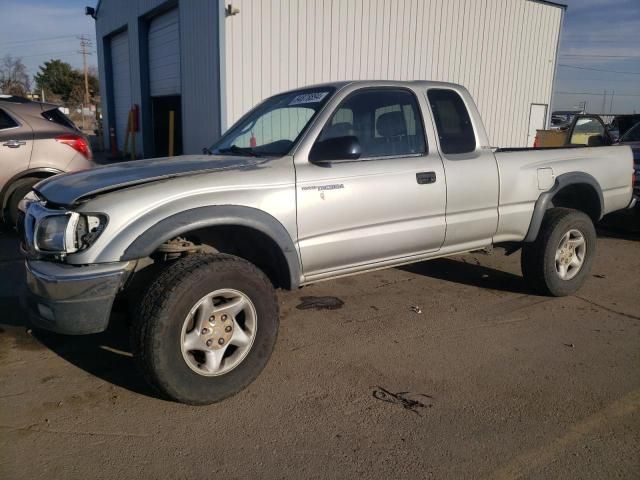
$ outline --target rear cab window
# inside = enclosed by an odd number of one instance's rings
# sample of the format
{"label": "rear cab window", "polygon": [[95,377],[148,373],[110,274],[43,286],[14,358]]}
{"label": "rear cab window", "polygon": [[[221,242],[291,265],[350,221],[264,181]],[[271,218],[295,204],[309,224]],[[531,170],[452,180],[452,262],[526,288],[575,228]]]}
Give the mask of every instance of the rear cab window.
{"label": "rear cab window", "polygon": [[435,123],[442,153],[447,154],[459,154],[468,153],[474,151],[477,145],[472,123],[468,112],[463,100],[458,93],[452,90],[444,89],[429,89],[427,95]]}

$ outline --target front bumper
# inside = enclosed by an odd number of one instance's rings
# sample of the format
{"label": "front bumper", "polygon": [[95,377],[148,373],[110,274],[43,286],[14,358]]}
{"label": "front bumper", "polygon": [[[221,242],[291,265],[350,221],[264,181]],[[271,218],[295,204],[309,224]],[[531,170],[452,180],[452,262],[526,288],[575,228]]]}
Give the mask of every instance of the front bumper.
{"label": "front bumper", "polygon": [[29,260],[25,261],[27,289],[22,301],[29,315],[30,323],[39,328],[70,335],[78,335],[102,332],[107,328],[113,302],[117,293],[121,289],[135,266],[135,262],[123,262],[82,266],[76,266],[44,261]]}

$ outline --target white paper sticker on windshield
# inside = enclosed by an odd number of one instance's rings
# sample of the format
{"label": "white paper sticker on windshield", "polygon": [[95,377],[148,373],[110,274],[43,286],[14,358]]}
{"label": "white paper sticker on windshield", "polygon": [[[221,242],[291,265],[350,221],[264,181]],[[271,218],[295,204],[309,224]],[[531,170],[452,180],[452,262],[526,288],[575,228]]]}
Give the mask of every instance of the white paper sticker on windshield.
{"label": "white paper sticker on windshield", "polygon": [[316,103],[322,101],[329,92],[316,92],[297,95],[297,96],[293,98],[289,104],[289,106],[301,104],[312,103]]}

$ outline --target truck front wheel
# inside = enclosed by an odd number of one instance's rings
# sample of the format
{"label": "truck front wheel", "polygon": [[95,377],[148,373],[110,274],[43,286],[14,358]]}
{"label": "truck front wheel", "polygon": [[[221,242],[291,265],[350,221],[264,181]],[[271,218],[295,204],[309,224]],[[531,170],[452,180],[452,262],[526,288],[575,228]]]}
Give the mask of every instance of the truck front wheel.
{"label": "truck front wheel", "polygon": [[534,290],[544,295],[563,296],[575,293],[582,285],[590,272],[596,249],[596,232],[590,217],[583,213],[575,210],[564,208],[552,208],[546,214],[536,240],[531,243],[525,243],[522,249],[521,265],[524,278]]}
{"label": "truck front wheel", "polygon": [[211,255],[195,254],[182,258],[169,265],[148,288],[143,295],[132,326],[132,344],[135,358],[147,380],[166,397],[179,402],[195,405],[210,404],[224,399],[242,390],[255,379],[268,362],[276,342],[278,326],[278,304],[273,287],[264,274],[250,263],[240,258],[221,254]]}

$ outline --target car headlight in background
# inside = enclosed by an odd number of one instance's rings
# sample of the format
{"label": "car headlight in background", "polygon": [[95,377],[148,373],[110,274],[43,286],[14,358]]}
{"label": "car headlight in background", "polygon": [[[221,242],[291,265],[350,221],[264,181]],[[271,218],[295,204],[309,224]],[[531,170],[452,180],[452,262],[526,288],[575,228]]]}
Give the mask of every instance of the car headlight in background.
{"label": "car headlight in background", "polygon": [[53,214],[42,217],[36,224],[34,234],[34,243],[37,250],[44,253],[68,254],[86,249],[95,241],[102,232],[107,222],[106,216],[98,214],[81,214],[74,212],[66,212],[61,214]]}

